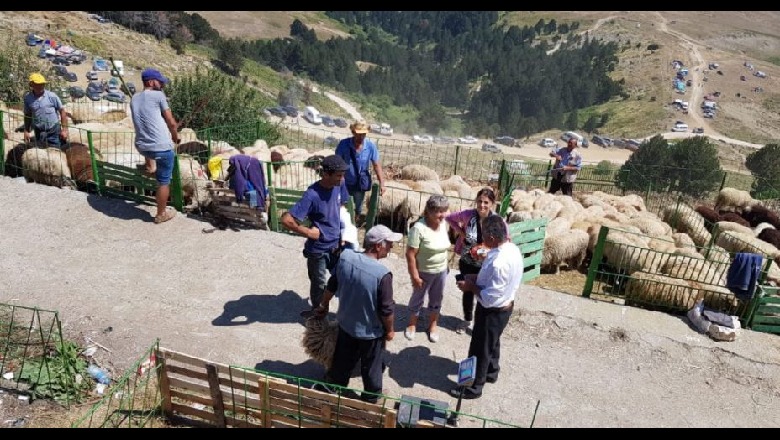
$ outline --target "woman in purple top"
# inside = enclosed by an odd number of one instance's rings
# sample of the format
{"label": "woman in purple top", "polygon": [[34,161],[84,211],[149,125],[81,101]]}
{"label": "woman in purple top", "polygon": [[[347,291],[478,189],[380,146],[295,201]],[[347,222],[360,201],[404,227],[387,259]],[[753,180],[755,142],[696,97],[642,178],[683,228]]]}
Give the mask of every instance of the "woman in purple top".
{"label": "woman in purple top", "polygon": [[[496,202],[495,192],[490,188],[483,188],[478,192],[475,200],[476,208],[464,210],[450,214],[445,219],[457,237],[454,252],[459,255],[459,268],[461,275],[476,274],[480,271],[487,250],[483,244],[481,221],[491,215],[499,215],[494,210]],[[464,321],[455,331],[460,334],[470,327],[473,319],[474,307],[474,293],[464,291],[462,299]]]}

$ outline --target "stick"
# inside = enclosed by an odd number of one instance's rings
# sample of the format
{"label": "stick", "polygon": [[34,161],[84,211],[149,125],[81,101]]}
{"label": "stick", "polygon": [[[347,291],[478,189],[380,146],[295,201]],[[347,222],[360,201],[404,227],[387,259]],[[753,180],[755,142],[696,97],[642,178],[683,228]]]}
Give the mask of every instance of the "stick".
{"label": "stick", "polygon": [[96,342],[90,338],[86,336],[85,340],[89,343],[93,344],[100,348],[101,348],[109,353],[112,353],[112,351],[106,347]]}

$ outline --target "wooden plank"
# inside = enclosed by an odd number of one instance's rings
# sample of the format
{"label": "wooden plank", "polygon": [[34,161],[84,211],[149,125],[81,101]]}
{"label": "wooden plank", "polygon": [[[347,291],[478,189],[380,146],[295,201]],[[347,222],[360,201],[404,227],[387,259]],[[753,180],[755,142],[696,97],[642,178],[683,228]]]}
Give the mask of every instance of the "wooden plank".
{"label": "wooden plank", "polygon": [[170,389],[170,393],[171,397],[181,400],[179,404],[183,404],[181,401],[187,401],[192,402],[206,406],[211,406],[212,402],[211,398],[206,396],[188,393],[183,391],[179,389]]}
{"label": "wooden plank", "polygon": [[217,369],[214,365],[207,365],[206,367],[210,392],[213,401],[212,408],[215,415],[215,420],[218,427],[226,427],[226,423],[224,415],[224,407]]}
{"label": "wooden plank", "polygon": [[206,411],[200,410],[189,406],[172,403],[172,409],[174,413],[176,413],[200,418],[208,421],[212,423],[212,424],[216,423],[215,415]]}
{"label": "wooden plank", "polygon": [[330,426],[322,423],[314,423],[306,421],[302,421],[282,415],[276,414],[271,414],[269,417],[269,426],[276,427],[303,428],[325,428]]}
{"label": "wooden plank", "polygon": [[533,266],[534,265],[541,264],[543,254],[539,252],[532,255],[526,256],[523,257],[523,262],[525,267]]}
{"label": "wooden plank", "polygon": [[259,421],[255,421],[243,419],[239,419],[231,416],[226,416],[226,420],[228,421],[228,425],[233,427],[240,428],[262,428],[265,426]]}
{"label": "wooden plank", "polygon": [[169,418],[173,415],[172,408],[171,389],[168,376],[166,369],[167,362],[161,351],[159,349],[155,351],[155,356],[156,362],[161,364],[161,368],[157,368],[158,379],[162,401],[162,409],[164,414]]}
{"label": "wooden plank", "polygon": [[[211,363],[216,366],[219,372],[227,375],[231,375],[235,378],[242,377],[248,382],[256,382],[260,380],[266,380],[283,383],[287,383],[285,380],[271,376],[265,374],[257,371],[232,367],[228,365],[219,363]],[[165,348],[161,347],[159,351],[160,356],[168,360],[197,367],[200,369],[205,370],[206,361],[203,359]]]}

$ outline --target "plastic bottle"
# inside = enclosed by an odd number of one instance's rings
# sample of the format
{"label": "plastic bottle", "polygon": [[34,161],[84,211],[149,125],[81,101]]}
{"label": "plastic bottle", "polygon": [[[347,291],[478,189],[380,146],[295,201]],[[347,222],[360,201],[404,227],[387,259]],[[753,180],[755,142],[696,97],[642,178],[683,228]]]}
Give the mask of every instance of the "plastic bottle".
{"label": "plastic bottle", "polygon": [[93,364],[88,367],[87,371],[98,383],[103,384],[110,384],[111,380],[110,375],[104,370]]}

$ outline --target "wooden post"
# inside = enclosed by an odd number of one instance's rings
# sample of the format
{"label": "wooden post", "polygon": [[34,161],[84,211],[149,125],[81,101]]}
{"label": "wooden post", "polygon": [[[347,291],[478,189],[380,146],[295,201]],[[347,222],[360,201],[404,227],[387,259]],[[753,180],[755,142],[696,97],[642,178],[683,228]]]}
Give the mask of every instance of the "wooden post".
{"label": "wooden post", "polygon": [[209,389],[212,401],[212,407],[216,419],[217,427],[226,428],[227,426],[225,414],[225,409],[219,382],[217,367],[212,364],[205,364],[209,386]]}
{"label": "wooden post", "polygon": [[457,175],[458,173],[458,169],[460,157],[460,151],[461,147],[459,145],[455,145],[455,162],[454,166],[453,175]]}
{"label": "wooden post", "polygon": [[165,356],[158,348],[155,352],[155,362],[160,364],[157,369],[158,379],[162,401],[161,404],[163,413],[168,420],[173,419],[172,400],[171,395],[170,382],[167,373],[167,364]]}

